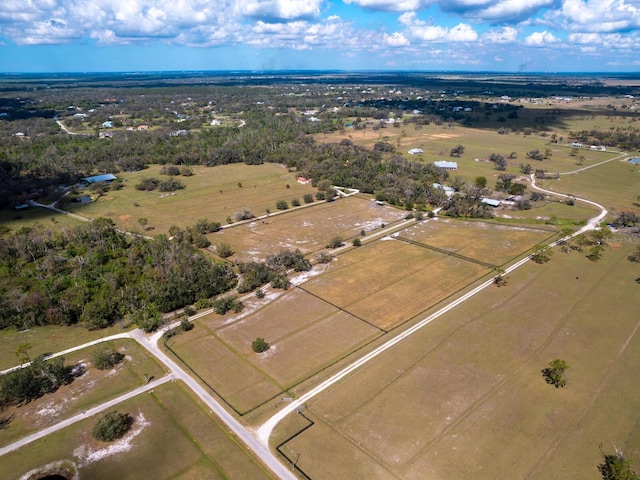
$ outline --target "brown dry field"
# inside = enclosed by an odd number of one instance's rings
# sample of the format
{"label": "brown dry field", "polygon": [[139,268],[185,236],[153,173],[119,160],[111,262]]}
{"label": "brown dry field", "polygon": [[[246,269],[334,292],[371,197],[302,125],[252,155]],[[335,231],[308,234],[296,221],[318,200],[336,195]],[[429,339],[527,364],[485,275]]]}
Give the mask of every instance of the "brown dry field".
{"label": "brown dry field", "polygon": [[334,260],[326,274],[312,279],[301,287],[319,297],[380,328],[388,331],[415,316],[489,272],[486,267],[394,239],[390,239],[373,243],[353,250]]}
{"label": "brown dry field", "polygon": [[[300,454],[299,464],[313,480],[361,477],[359,472],[367,472],[368,479],[519,478],[544,479],[577,478],[591,480],[601,478],[596,468],[602,459],[599,444],[610,454],[616,444],[637,467],[640,461],[640,386],[636,373],[640,365],[640,324],[635,313],[640,302],[640,289],[634,281],[639,275],[638,266],[627,261],[632,245],[617,244],[596,264],[579,254],[556,254],[546,266],[530,263],[510,275],[507,287],[491,287],[414,334],[335,387],[329,395],[308,402],[305,414],[316,424],[284,446]],[[562,358],[570,364],[568,387],[559,390],[545,383],[539,371],[553,358]],[[296,426],[284,424],[275,432],[280,441],[294,433]]]}
{"label": "brown dry field", "polygon": [[[299,289],[294,288],[269,303],[258,302],[258,306],[247,306],[248,311],[235,315],[229,314],[223,317],[213,314],[200,320],[198,326],[191,332],[180,335],[171,347],[184,361],[222,397],[239,412],[243,413],[257,406],[278,394],[285,391],[379,336],[383,332]],[[271,347],[264,354],[256,354],[251,349],[251,342],[258,337],[263,337]]]}
{"label": "brown dry field", "polygon": [[334,236],[339,236],[345,240],[359,235],[361,230],[368,232],[379,229],[382,223],[388,224],[403,219],[408,212],[388,206],[380,206],[369,198],[355,196],[341,199],[334,202],[321,204],[288,212],[280,215],[231,228],[209,235],[212,244],[222,241],[230,244],[236,252],[234,259],[244,261],[264,259],[269,253],[276,253],[283,249],[299,249],[305,254],[322,250]]}
{"label": "brown dry field", "polygon": [[400,236],[429,245],[497,266],[503,265],[531,248],[555,235],[555,231],[494,224],[482,222],[471,222],[454,220],[438,217],[437,221],[416,224],[402,231]]}

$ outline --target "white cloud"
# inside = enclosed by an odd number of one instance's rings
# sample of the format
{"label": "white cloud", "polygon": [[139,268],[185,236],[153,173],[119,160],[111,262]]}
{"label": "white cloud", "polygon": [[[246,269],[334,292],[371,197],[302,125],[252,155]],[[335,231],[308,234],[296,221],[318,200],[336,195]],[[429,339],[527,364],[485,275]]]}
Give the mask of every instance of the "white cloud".
{"label": "white cloud", "polygon": [[390,35],[385,33],[383,37],[386,45],[393,47],[399,47],[406,46],[410,44],[410,42],[403,34],[398,32],[395,32]]}
{"label": "white cloud", "polygon": [[322,5],[325,0],[251,0],[244,2],[239,2],[241,13],[246,16],[255,18],[266,19],[290,20],[308,18],[315,18],[320,14]]}
{"label": "white cloud", "polygon": [[525,39],[525,45],[530,46],[539,47],[544,46],[558,42],[558,39],[552,34],[546,31],[541,32],[535,32],[533,33]]}
{"label": "white cloud", "polygon": [[415,11],[428,8],[428,7],[437,2],[437,0],[343,0],[344,3],[349,4],[353,4],[366,9],[379,11],[400,12],[404,12]]}
{"label": "white cloud", "polygon": [[631,30],[640,29],[640,3],[636,0],[564,0],[561,6],[557,11],[549,12],[545,17],[549,24],[558,26],[567,30],[577,32],[601,32],[605,33],[626,32]]}
{"label": "white cloud", "polygon": [[482,38],[485,43],[500,44],[514,43],[517,39],[517,31],[514,27],[506,26],[500,28],[492,29],[485,32],[482,36]]}
{"label": "white cloud", "polygon": [[461,23],[449,29],[438,25],[434,25],[418,19],[415,12],[408,12],[401,15],[398,20],[400,24],[407,28],[406,37],[424,42],[471,42],[478,39],[478,35],[470,25]]}

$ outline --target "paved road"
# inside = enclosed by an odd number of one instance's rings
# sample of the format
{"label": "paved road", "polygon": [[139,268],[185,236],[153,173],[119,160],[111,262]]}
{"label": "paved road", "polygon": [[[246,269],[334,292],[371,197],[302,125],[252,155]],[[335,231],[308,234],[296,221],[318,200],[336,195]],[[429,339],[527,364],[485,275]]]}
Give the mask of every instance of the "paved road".
{"label": "paved road", "polygon": [[153,389],[158,386],[173,380],[175,375],[169,374],[159,379],[155,380],[125,394],[83,412],[60,422],[52,426],[37,432],[4,447],[0,448],[0,456],[4,455],[20,448],[32,442],[71,425],[117,405],[129,399]]}
{"label": "paved road", "polygon": [[159,348],[157,344],[162,335],[160,331],[148,339],[140,330],[131,331],[131,337],[135,339],[167,367],[177,379],[181,380],[204,402],[211,411],[221,419],[230,430],[260,458],[265,465],[281,479],[286,480],[297,480],[296,476],[275,457],[266,444],[259,442],[253,434],[239,422],[204,388],[198,383]]}

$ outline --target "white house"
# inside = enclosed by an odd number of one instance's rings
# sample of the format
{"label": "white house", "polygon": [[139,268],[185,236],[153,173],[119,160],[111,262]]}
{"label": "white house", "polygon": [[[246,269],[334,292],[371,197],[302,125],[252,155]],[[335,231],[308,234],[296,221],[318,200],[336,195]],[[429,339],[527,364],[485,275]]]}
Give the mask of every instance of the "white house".
{"label": "white house", "polygon": [[411,149],[407,152],[411,155],[423,154],[423,149],[419,148],[413,148],[415,149]]}

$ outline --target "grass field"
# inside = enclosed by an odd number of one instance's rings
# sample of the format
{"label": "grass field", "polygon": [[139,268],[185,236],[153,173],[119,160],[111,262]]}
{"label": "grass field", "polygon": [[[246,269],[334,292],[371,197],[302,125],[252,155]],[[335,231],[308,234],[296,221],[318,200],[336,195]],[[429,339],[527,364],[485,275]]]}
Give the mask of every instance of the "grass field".
{"label": "grass field", "polygon": [[0,209],[0,226],[4,226],[10,228],[13,233],[23,227],[32,227],[38,224],[43,226],[46,230],[58,230],[64,227],[79,225],[79,221],[69,216],[43,208],[31,207],[23,210],[7,209]]}
{"label": "grass field", "polygon": [[[248,315],[240,313],[240,318],[212,316],[198,321],[198,326],[191,332],[178,336],[170,346],[188,366],[238,412],[243,413],[252,409],[288,389],[353,351],[381,334],[379,330],[298,289],[294,289]],[[263,337],[271,347],[264,354],[256,354],[251,349],[251,342],[258,337]]]}
{"label": "grass field", "polygon": [[512,226],[505,226],[482,222],[468,222],[441,218],[436,221],[417,224],[401,232],[399,236],[467,257],[497,266],[503,265],[538,244],[555,235],[553,231]]}
{"label": "grass field", "polygon": [[[157,363],[134,340],[118,340],[72,353],[65,357],[65,364],[69,365],[86,364],[86,373],[75,379],[70,385],[63,386],[56,391],[19,407],[12,407],[3,412],[3,416],[14,416],[7,429],[0,430],[0,445],[6,445],[23,437],[30,433],[46,428],[62,420],[140,386],[145,384],[150,377],[159,378],[165,374]],[[92,354],[95,350],[107,346],[116,349],[125,355],[126,359],[114,369],[100,371],[90,364]]]}
{"label": "grass field", "polygon": [[[561,478],[601,479],[596,467],[601,460],[598,444],[611,454],[615,443],[634,462],[636,469],[640,461],[640,385],[634,372],[640,367],[640,326],[635,310],[640,301],[640,289],[634,280],[640,275],[637,265],[626,261],[631,245],[613,244],[599,263],[592,263],[579,253],[565,255],[558,252],[548,265],[529,264],[511,275],[507,287],[491,288],[437,320],[334,388],[331,394],[309,402],[305,414],[317,424],[284,446],[300,454],[299,464],[311,478],[353,478],[366,469],[369,478],[529,478],[538,479]],[[539,371],[553,358],[562,358],[570,364],[568,387],[558,390],[545,383]],[[277,435],[281,440],[294,433],[284,425]]]}
{"label": "grass field", "polygon": [[225,224],[227,217],[234,219],[234,214],[247,208],[257,215],[264,214],[267,209],[276,211],[276,202],[282,199],[290,203],[296,197],[302,202],[302,196],[306,193],[315,193],[315,189],[308,185],[302,185],[296,181],[296,175],[287,171],[283,166],[275,164],[254,165],[234,164],[213,167],[193,166],[194,176],[177,178],[185,185],[184,189],[169,193],[137,191],[134,187],[142,178],[155,177],[160,179],[168,177],[160,174],[160,166],[153,165],[143,171],[117,174],[126,184],[121,190],[109,191],[95,202],[81,205],[70,204],[64,208],[93,218],[104,217],[110,218],[121,228],[141,231],[138,218],[147,218],[151,234],[167,233],[172,224],[183,228],[194,224],[198,219],[205,218]]}
{"label": "grass field", "polygon": [[387,224],[403,219],[408,213],[391,207],[378,205],[370,199],[356,196],[293,211],[260,221],[253,222],[209,235],[213,244],[222,240],[232,245],[237,254],[233,258],[242,261],[264,259],[269,253],[276,253],[283,249],[299,249],[306,254],[322,250],[334,236],[339,236],[345,240],[359,235],[362,229],[368,232],[380,228],[381,224]]}
{"label": "grass field", "polygon": [[19,363],[18,358],[15,353],[19,345],[28,343],[32,347],[28,352],[31,358],[47,353],[54,353],[104,337],[123,332],[122,328],[118,325],[103,330],[89,330],[84,326],[54,326],[48,325],[25,330],[4,329],[0,331],[0,371],[12,367]]}
{"label": "grass field", "polygon": [[582,196],[600,203],[612,212],[619,212],[625,210],[630,210],[640,213],[640,201],[637,197],[640,193],[640,167],[631,165],[628,161],[616,161],[573,175],[564,176],[557,180],[547,180],[540,183],[541,187],[556,191]]}
{"label": "grass field", "polygon": [[118,411],[132,415],[136,420],[130,433],[121,440],[110,444],[102,443],[91,438],[90,431],[97,418],[90,418],[33,443],[28,446],[4,456],[0,466],[0,477],[6,479],[18,479],[24,473],[52,462],[62,460],[70,460],[78,466],[79,478],[137,480],[143,478],[164,479],[185,478],[222,479],[235,478],[266,479],[271,478],[246,452],[215,419],[205,412],[181,385],[172,383],[160,386],[148,394],[143,394],[120,405]]}
{"label": "grass field", "polygon": [[333,262],[327,274],[312,279],[303,285],[304,289],[384,330],[392,329],[447,297],[488,272],[489,268],[398,240],[388,240],[366,245],[341,256]]}

